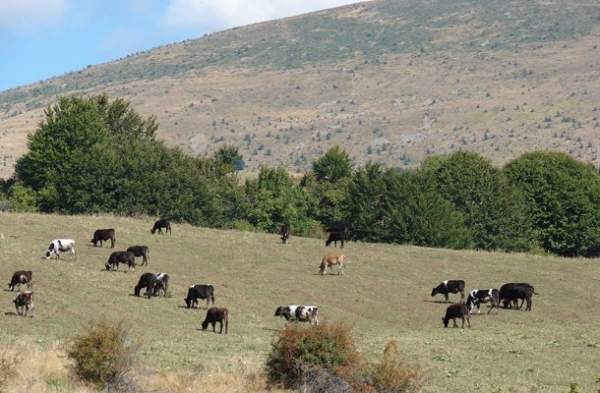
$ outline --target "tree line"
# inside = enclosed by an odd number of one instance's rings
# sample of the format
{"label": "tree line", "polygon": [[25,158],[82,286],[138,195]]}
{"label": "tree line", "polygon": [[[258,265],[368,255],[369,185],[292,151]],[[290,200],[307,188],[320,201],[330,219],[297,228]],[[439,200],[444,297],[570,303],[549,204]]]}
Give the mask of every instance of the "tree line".
{"label": "tree line", "polygon": [[320,236],[326,227],[346,225],[354,240],[461,249],[549,252],[565,256],[594,256],[600,252],[600,176],[596,168],[562,153],[539,151],[524,154],[500,168],[476,153],[459,151],[450,155],[429,157],[417,168],[409,170],[391,169],[372,162],[356,167],[347,153],[335,146],[313,162],[312,170],[299,179],[293,178],[285,168],[261,168],[257,177],[240,180],[237,171],[244,166],[243,158],[234,146],[222,146],[212,157],[192,157],[157,140],[155,134],[159,126],[154,116],[143,118],[123,99],[110,100],[106,95],[88,97],[63,97],[45,110],[44,118],[28,140],[29,151],[17,161],[14,177],[1,183],[0,208],[11,211],[80,214],[107,212],[122,215],[153,215],[201,226],[275,232],[284,224],[290,224],[293,234],[301,236]]}

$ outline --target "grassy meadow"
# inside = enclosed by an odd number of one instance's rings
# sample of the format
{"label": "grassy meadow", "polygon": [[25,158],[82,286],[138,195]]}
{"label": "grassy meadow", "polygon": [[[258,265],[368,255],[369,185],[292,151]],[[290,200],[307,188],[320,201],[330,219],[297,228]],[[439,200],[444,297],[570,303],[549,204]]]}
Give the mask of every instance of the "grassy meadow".
{"label": "grassy meadow", "polygon": [[[196,373],[216,369],[237,374],[241,368],[258,370],[268,352],[273,334],[285,322],[273,316],[276,306],[291,303],[318,304],[322,321],[342,321],[352,326],[360,350],[370,356],[378,356],[387,341],[397,340],[407,360],[424,368],[428,380],[424,392],[567,392],[569,383],[576,382],[586,391],[591,391],[600,372],[600,314],[598,310],[600,273],[596,260],[570,259],[529,255],[446,250],[375,244],[350,243],[343,249],[348,262],[344,276],[318,274],[319,259],[328,251],[321,240],[292,237],[288,245],[281,245],[276,235],[207,229],[174,224],[172,237],[149,234],[153,220],[98,216],[67,216],[1,213],[0,218],[0,274],[4,287],[0,294],[0,348],[34,347],[38,352],[51,351],[77,333],[89,322],[101,318],[124,319],[141,345],[140,360],[148,370]],[[503,282],[530,281],[541,295],[533,297],[533,312],[505,310],[471,317],[472,329],[443,329],[441,318],[446,306],[430,296],[431,288],[444,279],[463,278],[469,289],[499,287]],[[103,266],[112,249],[92,247],[89,241],[95,228],[116,228],[118,251],[136,243],[150,246],[150,264],[130,272],[106,272]],[[230,308],[229,336],[198,331],[205,310],[185,310],[183,299],[190,284],[213,283],[216,287],[216,305]],[[34,271],[34,318],[14,317],[13,294],[6,290],[13,271],[23,269]],[[170,294],[165,298],[137,298],[131,294],[140,274],[147,271],[170,273]],[[65,237],[77,240],[77,259],[67,254],[59,261],[40,259],[51,239]]]}

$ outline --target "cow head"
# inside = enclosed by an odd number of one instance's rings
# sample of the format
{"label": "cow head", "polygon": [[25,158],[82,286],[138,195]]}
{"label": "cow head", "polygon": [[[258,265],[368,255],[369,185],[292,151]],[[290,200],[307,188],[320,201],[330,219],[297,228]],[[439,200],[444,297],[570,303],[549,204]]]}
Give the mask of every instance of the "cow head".
{"label": "cow head", "polygon": [[54,246],[54,243],[51,243],[48,249],[46,250],[45,255],[45,259],[49,259],[50,258],[57,253],[57,252]]}
{"label": "cow head", "polygon": [[431,294],[432,297],[436,295],[437,293],[438,295],[439,287],[440,286],[433,288]]}
{"label": "cow head", "polygon": [[283,316],[283,311],[284,307],[280,306],[276,309],[274,316]]}

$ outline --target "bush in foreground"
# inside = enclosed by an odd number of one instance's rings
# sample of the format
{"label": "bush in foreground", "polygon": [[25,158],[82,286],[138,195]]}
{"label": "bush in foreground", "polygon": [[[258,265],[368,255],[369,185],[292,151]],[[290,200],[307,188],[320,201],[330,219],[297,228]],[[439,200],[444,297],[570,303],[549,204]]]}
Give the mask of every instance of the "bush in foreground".
{"label": "bush in foreground", "polygon": [[101,321],[93,324],[81,334],[74,338],[68,350],[68,355],[74,362],[74,369],[79,378],[108,390],[121,390],[121,386],[125,385],[133,366],[134,357],[137,347],[130,338],[127,330],[122,322],[112,323],[105,321]]}
{"label": "bush in foreground", "polygon": [[319,326],[303,327],[289,324],[280,330],[275,339],[272,350],[267,361],[267,373],[272,384],[280,384],[287,388],[294,388],[305,393],[409,393],[418,392],[422,385],[422,374],[420,370],[406,364],[400,358],[396,341],[387,344],[381,360],[374,364],[369,364],[356,350],[349,327],[339,324],[327,324]]}

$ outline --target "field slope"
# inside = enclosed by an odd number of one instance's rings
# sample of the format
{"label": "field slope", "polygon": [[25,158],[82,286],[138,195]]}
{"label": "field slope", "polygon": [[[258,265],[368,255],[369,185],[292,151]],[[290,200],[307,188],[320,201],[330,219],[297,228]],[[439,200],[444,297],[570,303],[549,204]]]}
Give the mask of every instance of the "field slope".
{"label": "field slope", "polygon": [[304,170],[329,146],[340,145],[349,151],[358,164],[373,160],[400,167],[412,167],[430,154],[443,154],[461,149],[481,152],[499,164],[532,149],[560,150],[598,165],[600,160],[598,141],[600,84],[600,2],[589,0],[378,0],[237,28],[157,48],[30,85],[0,92],[0,176],[10,176],[16,159],[26,151],[26,134],[34,130],[45,106],[56,101],[58,95],[105,93],[130,99],[137,110],[146,115],[156,114],[162,126],[158,135],[171,145],[179,146],[191,154],[209,154],[227,142],[239,146],[250,169],[256,169],[262,165],[281,165],[294,170]]}
{"label": "field slope", "polygon": [[[256,365],[265,358],[274,331],[284,323],[272,316],[278,304],[307,303],[320,305],[323,320],[345,322],[352,325],[361,351],[371,355],[377,354],[388,340],[398,340],[407,359],[423,366],[429,378],[425,392],[450,392],[535,391],[564,392],[571,381],[590,389],[599,373],[600,345],[600,316],[598,312],[600,272],[594,262],[525,255],[442,250],[390,245],[351,243],[344,250],[349,261],[345,276],[318,276],[317,271],[318,260],[326,251],[321,240],[293,238],[288,246],[282,246],[274,235],[203,229],[175,224],[172,237],[150,235],[150,220],[109,217],[74,217],[3,213],[0,217],[0,277],[7,283],[13,271],[24,268],[34,270],[35,318],[18,318],[13,315],[12,293],[0,290],[0,345],[27,342],[43,347],[55,341],[68,339],[89,321],[102,317],[127,320],[142,345],[142,359],[150,367],[195,369],[215,363],[226,367],[239,359]],[[469,288],[486,288],[510,281],[532,282],[541,295],[534,298],[533,313],[504,310],[490,315],[474,315],[471,329],[443,329],[440,318],[446,305],[433,302],[429,295],[433,285],[446,278],[464,278]],[[104,271],[104,263],[111,250],[107,248],[93,248],[87,244],[94,228],[113,227],[117,229],[117,251],[133,244],[148,244],[151,249],[150,266],[131,273]],[[229,307],[231,314],[230,335],[223,336],[197,331],[205,311],[182,309],[185,292],[191,283],[215,283],[217,305]],[[147,300],[130,295],[138,277],[144,271],[164,271],[171,275],[171,297]],[[67,257],[59,262],[41,260],[40,256],[51,239],[57,237],[73,237],[78,243],[77,261]]]}

